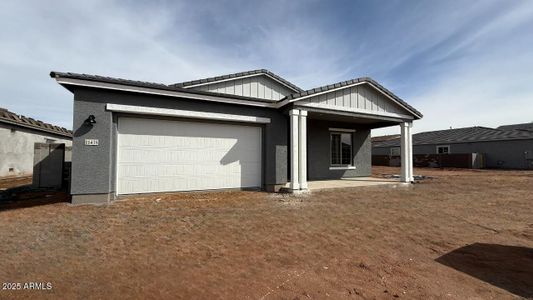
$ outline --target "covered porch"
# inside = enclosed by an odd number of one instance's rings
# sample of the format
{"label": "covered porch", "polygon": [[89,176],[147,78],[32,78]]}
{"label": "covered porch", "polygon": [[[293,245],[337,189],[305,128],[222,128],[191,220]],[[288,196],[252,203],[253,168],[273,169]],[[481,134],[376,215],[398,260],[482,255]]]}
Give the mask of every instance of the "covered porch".
{"label": "covered porch", "polygon": [[[326,189],[398,184],[403,183],[407,184],[413,182],[412,139],[412,119],[381,115],[364,114],[348,111],[335,111],[314,107],[293,106],[289,111],[290,119],[290,138],[289,142],[290,150],[290,180],[286,187],[290,191],[294,192],[303,191],[314,191]],[[401,153],[402,163],[400,179],[387,179],[370,177],[371,173],[371,152],[370,129],[400,125],[401,135]]]}
{"label": "covered porch", "polygon": [[[358,178],[371,176],[371,130],[384,127],[399,126],[401,131],[401,182],[407,184],[413,182],[413,160],[412,135],[413,121],[422,118],[422,114],[400,98],[373,80],[365,77],[337,83],[290,95],[283,101],[290,117],[290,138],[289,143],[290,171],[290,190],[294,192],[311,188],[308,180],[342,180],[328,184],[331,186],[361,183],[368,183],[373,181],[357,181]],[[325,186],[323,182],[311,184],[317,186]]]}

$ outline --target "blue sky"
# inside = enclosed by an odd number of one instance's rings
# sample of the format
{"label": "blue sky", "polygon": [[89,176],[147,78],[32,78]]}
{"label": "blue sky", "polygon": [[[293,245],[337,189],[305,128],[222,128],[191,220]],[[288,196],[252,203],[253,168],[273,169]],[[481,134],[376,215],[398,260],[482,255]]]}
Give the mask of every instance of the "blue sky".
{"label": "blue sky", "polygon": [[[72,94],[55,83],[47,74],[52,70],[86,73],[165,83],[169,83],[259,68],[268,69],[305,89],[362,76],[369,76],[375,79],[424,113],[425,118],[415,123],[414,132],[479,125],[493,127],[503,124],[533,121],[533,1],[518,0],[498,1],[293,1],[161,1],[157,2],[117,1],[18,1],[2,0],[0,6],[0,105],[16,112],[69,128],[72,122]],[[398,128],[380,129],[373,134],[396,133]]]}

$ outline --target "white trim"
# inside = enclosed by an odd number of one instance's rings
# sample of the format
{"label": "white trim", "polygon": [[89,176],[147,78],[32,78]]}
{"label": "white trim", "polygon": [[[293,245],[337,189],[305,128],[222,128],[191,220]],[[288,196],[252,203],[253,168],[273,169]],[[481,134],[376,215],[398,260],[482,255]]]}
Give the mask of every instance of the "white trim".
{"label": "white trim", "polygon": [[346,132],[353,133],[357,131],[354,129],[337,128],[336,128],[329,128],[329,131],[342,132]]}
{"label": "white trim", "polygon": [[105,108],[110,111],[137,114],[154,115],[178,117],[201,119],[244,122],[251,123],[260,123],[264,124],[272,122],[270,118],[240,115],[217,113],[182,110],[162,108],[139,106],[124,105],[108,103]]}
{"label": "white trim", "polygon": [[298,116],[300,115],[300,111],[295,109],[293,109],[289,111],[289,115],[292,116]]}
{"label": "white trim", "polygon": [[405,183],[411,183],[413,180],[413,164],[412,131],[411,133],[412,123],[410,122],[400,122],[401,134],[400,138],[401,142],[401,181]]}
{"label": "white trim", "polygon": [[408,126],[408,136],[409,142],[408,140],[409,154],[409,161],[410,161],[408,166],[409,168],[409,180],[414,183],[414,161],[413,142],[413,137],[412,133],[413,123],[409,121]]}
{"label": "white trim", "polygon": [[348,112],[378,116],[392,117],[396,118],[405,119],[413,119],[413,116],[381,111],[374,111],[348,107],[343,107],[337,106],[318,103],[301,103],[303,104],[298,104],[299,106],[306,107],[320,108],[325,109],[337,111]]}
{"label": "white trim", "polygon": [[301,110],[299,117],[299,141],[298,139],[299,147],[299,184],[301,190],[307,190],[308,186],[307,181],[307,111]]}
{"label": "white trim", "polygon": [[438,150],[440,149],[438,148],[447,148],[448,150],[448,152],[446,153],[442,153],[445,154],[451,154],[450,149],[451,148],[450,145],[436,145],[436,154],[439,154]]}
{"label": "white trim", "polygon": [[[156,88],[136,87],[125,84],[108,83],[86,80],[59,77],[55,80],[60,84],[65,85],[82,86],[139,93],[175,97],[198,100],[226,103],[260,107],[273,108],[280,108],[289,103],[301,100],[310,97],[337,90],[341,88],[334,89],[295,99],[272,102],[266,102],[250,100],[233,99],[231,98],[213,95],[206,95],[176,91],[169,91]],[[414,117],[407,115],[383,112],[376,112],[352,108],[338,107],[327,105],[321,105],[317,103],[306,103],[301,106],[315,107],[337,111],[360,113],[378,117],[380,116],[393,117],[405,119],[412,119]],[[421,117],[408,109],[403,104],[399,103],[391,97],[376,88],[379,91],[388,97],[402,107],[416,116]],[[343,87],[342,88],[346,88],[365,83],[371,84],[367,82],[361,82],[356,84]]]}
{"label": "white trim", "polygon": [[352,170],[356,169],[356,166],[331,166],[330,165],[329,170]]}
{"label": "white trim", "polygon": [[366,81],[361,81],[363,82],[359,82],[352,84],[320,92],[297,98],[296,99],[286,100],[279,102],[278,103],[278,107],[280,107],[292,102],[294,102],[306,99],[312,97],[344,89],[363,84],[367,84],[369,85],[382,94],[412,114],[418,117],[422,117],[420,115],[414,112],[410,109],[406,107],[406,106],[395,99],[370,82]]}
{"label": "white trim", "polygon": [[190,85],[186,86],[181,86],[186,89],[190,88],[207,85],[236,80],[247,78],[255,77],[264,75],[268,77],[291,90],[295,92],[299,92],[299,90],[295,89],[275,78],[266,73],[256,73],[258,74],[245,75],[237,77],[229,78],[207,82]]}
{"label": "white trim", "polygon": [[117,118],[116,131],[116,138],[114,147],[115,149],[115,177],[114,179],[115,183],[115,196],[116,198],[119,194],[119,148],[120,128],[120,118]]}
{"label": "white trim", "polygon": [[294,109],[289,112],[290,116],[290,151],[290,155],[291,159],[290,164],[290,172],[291,176],[290,187],[291,190],[300,190],[299,181],[299,120],[299,110]]}
{"label": "white trim", "polygon": [[[345,169],[349,167],[352,167],[354,163],[353,150],[353,144],[354,132],[346,131],[330,131],[329,160],[330,170],[335,170],[330,168],[343,168]],[[341,140],[338,141],[342,143],[342,134],[349,134],[351,138],[350,141],[350,164],[348,165],[342,164],[342,151],[341,144],[339,144],[339,150],[340,160],[341,164],[333,164],[332,161],[332,151],[331,146],[332,136],[336,134],[337,135],[341,135]]]}
{"label": "white trim", "polygon": [[140,93],[176,97],[199,100],[245,105],[263,107],[274,107],[274,103],[267,103],[250,100],[231,99],[229,98],[211,95],[205,95],[176,91],[168,91],[155,88],[135,87],[123,84],[103,83],[99,82],[66,78],[57,78],[56,81],[60,84],[91,87],[106,89]]}

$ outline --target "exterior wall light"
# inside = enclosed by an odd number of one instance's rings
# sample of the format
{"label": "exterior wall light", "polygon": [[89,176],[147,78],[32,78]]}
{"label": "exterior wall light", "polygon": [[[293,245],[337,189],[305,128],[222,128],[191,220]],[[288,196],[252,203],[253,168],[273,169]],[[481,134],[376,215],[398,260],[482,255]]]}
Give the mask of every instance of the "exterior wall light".
{"label": "exterior wall light", "polygon": [[89,115],[89,116],[85,121],[86,124],[92,126],[96,123],[95,116],[93,115]]}

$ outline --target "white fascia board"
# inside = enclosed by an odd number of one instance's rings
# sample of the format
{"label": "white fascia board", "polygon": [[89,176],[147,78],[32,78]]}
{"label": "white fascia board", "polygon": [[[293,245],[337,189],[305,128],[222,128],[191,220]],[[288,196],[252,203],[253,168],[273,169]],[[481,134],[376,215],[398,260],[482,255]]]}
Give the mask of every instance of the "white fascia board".
{"label": "white fascia board", "polygon": [[330,110],[355,113],[368,115],[380,117],[379,116],[398,118],[401,119],[407,119],[412,120],[413,116],[401,114],[385,112],[377,112],[371,111],[355,108],[342,107],[336,106],[317,103],[302,103],[304,104],[297,104],[302,107],[308,107],[325,109]]}
{"label": "white fascia board", "polygon": [[331,166],[330,165],[329,170],[352,170],[356,169],[356,166]]}
{"label": "white fascia board", "polygon": [[250,123],[255,123],[266,124],[271,122],[270,118],[240,115],[219,113],[204,112],[172,109],[152,107],[124,105],[108,103],[105,108],[109,111],[135,114],[152,115],[165,116],[189,118],[200,119],[223,121],[232,121]]}
{"label": "white fascia board", "polygon": [[340,132],[349,132],[353,133],[357,131],[354,129],[338,128],[329,128],[329,131]]}
{"label": "white fascia board", "polygon": [[371,86],[376,90],[398,105],[400,106],[415,116],[421,117],[419,115],[408,108],[403,104],[399,102],[395,99],[371,83],[366,81],[361,81],[363,82],[358,82],[353,84],[340,87],[321,92],[316,93],[298,98],[289,100],[284,100],[277,103],[278,108],[283,106],[292,102],[296,102],[302,100],[316,96],[333,92],[344,89],[353,87],[358,85],[367,84]]}
{"label": "white fascia board", "polygon": [[90,87],[113,90],[132,92],[146,94],[158,95],[183,98],[208,101],[244,105],[260,107],[274,107],[274,103],[265,103],[256,101],[235,99],[210,95],[204,95],[184,92],[176,91],[171,91],[153,88],[138,87],[120,84],[98,82],[94,81],[76,79],[66,78],[57,78],[56,80],[59,84]]}
{"label": "white fascia board", "polygon": [[207,82],[184,86],[182,87],[187,89],[195,87],[224,82],[254,77],[263,75],[268,77],[282,85],[295,92],[299,92],[299,91],[286,84],[275,78],[266,73],[256,73],[258,74],[245,75],[237,77],[223,79]]}

